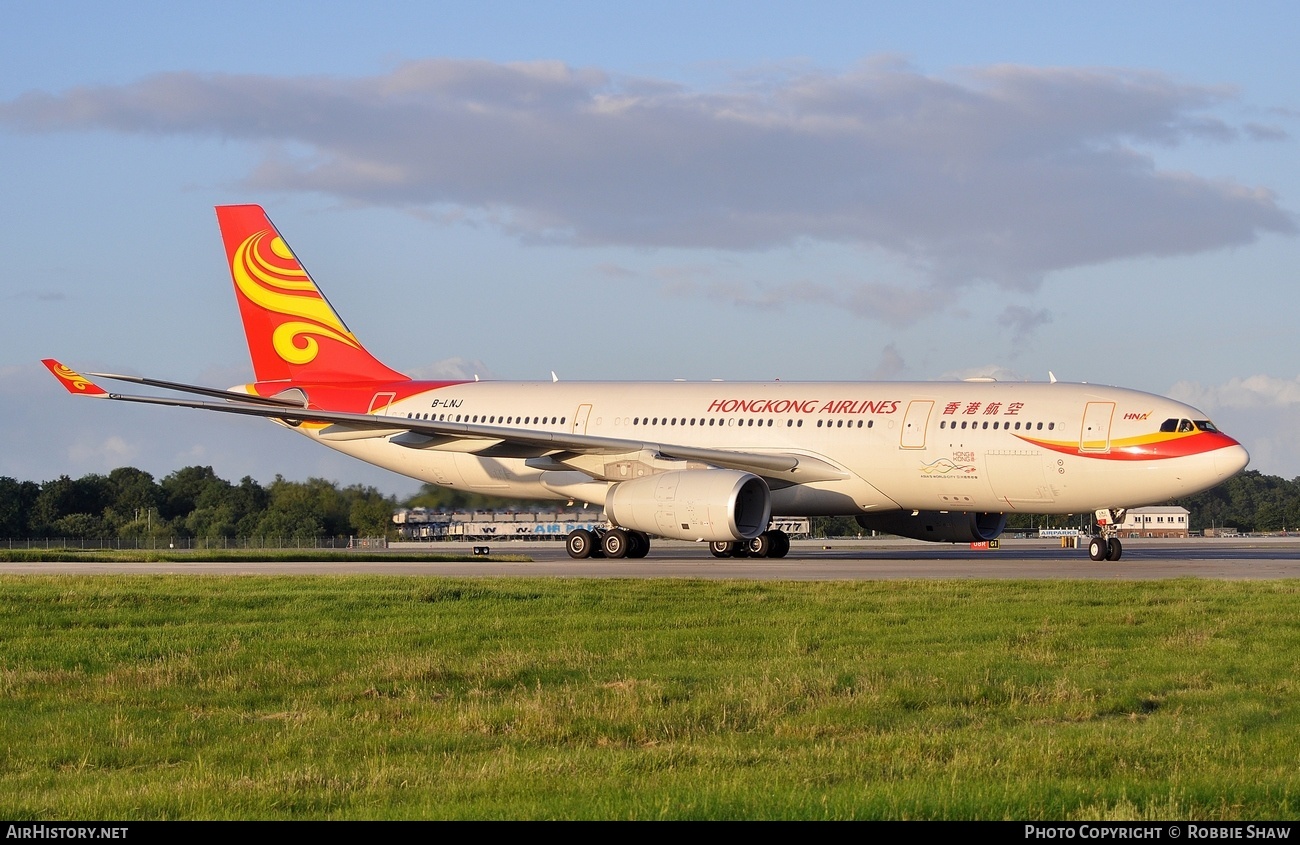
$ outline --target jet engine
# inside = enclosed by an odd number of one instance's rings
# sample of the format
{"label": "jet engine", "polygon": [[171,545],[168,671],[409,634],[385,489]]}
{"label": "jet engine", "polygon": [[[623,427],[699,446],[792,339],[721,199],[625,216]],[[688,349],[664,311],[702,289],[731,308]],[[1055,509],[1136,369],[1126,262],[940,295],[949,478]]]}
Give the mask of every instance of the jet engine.
{"label": "jet engine", "polygon": [[736,541],[753,539],[767,529],[771,512],[771,496],[767,483],[757,476],[743,471],[722,469],[672,471],[618,483],[608,493],[605,503],[606,516],[617,526],[663,537],[695,541]]}
{"label": "jet engine", "polygon": [[913,516],[911,511],[891,511],[887,512],[857,515],[856,520],[863,528],[915,539],[938,542],[966,542],[995,540],[1003,531],[1006,523],[1006,515],[1001,513],[970,513],[962,512],[922,511]]}

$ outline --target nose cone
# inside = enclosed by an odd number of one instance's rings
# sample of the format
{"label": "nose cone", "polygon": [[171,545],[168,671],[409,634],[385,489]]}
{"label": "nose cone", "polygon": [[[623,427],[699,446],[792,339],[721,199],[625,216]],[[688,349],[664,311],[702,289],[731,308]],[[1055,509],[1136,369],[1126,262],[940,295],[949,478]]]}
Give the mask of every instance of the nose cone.
{"label": "nose cone", "polygon": [[1214,451],[1214,463],[1216,471],[1222,479],[1230,478],[1245,468],[1249,462],[1249,455],[1247,450],[1234,440],[1232,445]]}

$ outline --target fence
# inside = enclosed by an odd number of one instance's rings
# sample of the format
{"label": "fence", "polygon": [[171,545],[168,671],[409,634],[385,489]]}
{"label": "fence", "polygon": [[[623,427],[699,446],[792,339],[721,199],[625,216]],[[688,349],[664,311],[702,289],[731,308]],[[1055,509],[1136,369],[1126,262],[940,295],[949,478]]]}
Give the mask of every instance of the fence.
{"label": "fence", "polygon": [[370,549],[386,548],[387,541],[383,538],[358,538],[343,536],[301,539],[274,537],[232,538],[170,538],[166,540],[144,539],[125,539],[112,537],[96,538],[57,538],[0,540],[0,547],[12,549],[139,550],[267,550],[290,549]]}

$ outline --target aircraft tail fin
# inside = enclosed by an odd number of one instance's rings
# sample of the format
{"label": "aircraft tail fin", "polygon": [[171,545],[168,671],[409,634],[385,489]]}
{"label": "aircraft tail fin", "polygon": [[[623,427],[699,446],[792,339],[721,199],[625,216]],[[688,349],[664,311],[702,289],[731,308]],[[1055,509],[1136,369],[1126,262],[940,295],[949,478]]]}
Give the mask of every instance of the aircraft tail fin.
{"label": "aircraft tail fin", "polygon": [[261,207],[256,205],[217,206],[216,210],[257,381],[283,381],[326,383],[369,381],[404,381],[408,377],[385,366],[368,352],[346,326],[287,245]]}

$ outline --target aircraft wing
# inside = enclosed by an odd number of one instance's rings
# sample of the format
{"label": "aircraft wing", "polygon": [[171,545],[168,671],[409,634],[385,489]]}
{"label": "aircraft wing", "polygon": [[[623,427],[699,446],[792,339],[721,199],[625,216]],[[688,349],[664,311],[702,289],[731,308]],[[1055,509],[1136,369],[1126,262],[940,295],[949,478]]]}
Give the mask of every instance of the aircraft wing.
{"label": "aircraft wing", "polygon": [[362,414],[309,408],[288,400],[254,397],[229,391],[131,376],[101,375],[105,377],[228,399],[223,402],[156,396],[127,395],[108,392],[75,371],[51,358],[42,362],[71,393],[94,398],[206,410],[278,420],[295,427],[304,424],[323,424],[321,439],[356,439],[382,435],[411,448],[437,448],[453,442],[482,441],[483,449],[476,454],[503,457],[541,457],[549,455],[620,455],[647,451],[669,459],[696,461],[724,468],[744,470],[785,485],[846,478],[849,473],[817,457],[783,452],[741,451],[591,435],[468,423],[440,422],[374,414]]}

